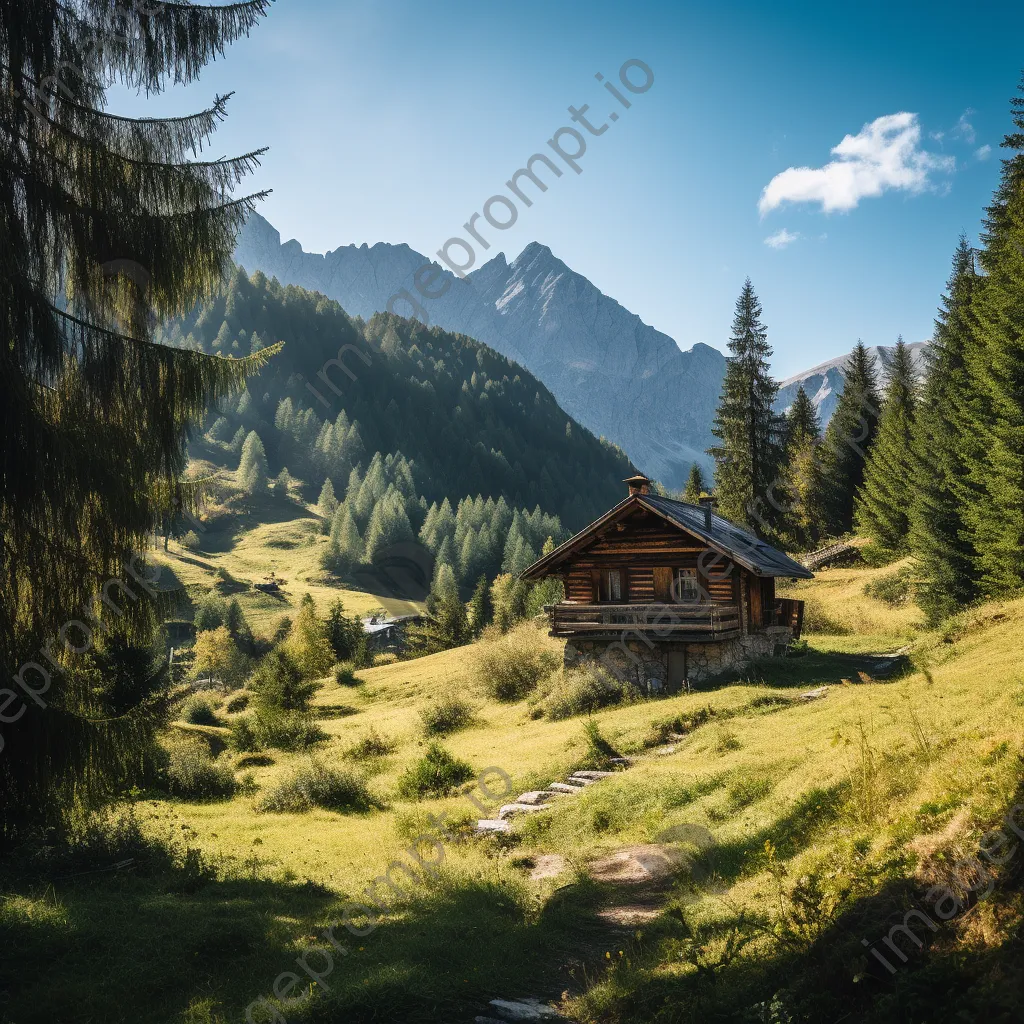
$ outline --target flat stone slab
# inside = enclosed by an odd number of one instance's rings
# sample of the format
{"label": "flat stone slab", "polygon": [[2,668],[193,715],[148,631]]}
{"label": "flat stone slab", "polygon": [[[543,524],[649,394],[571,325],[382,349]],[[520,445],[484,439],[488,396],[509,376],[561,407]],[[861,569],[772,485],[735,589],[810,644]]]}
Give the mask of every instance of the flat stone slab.
{"label": "flat stone slab", "polygon": [[603,771],[585,770],[575,772],[571,774],[570,779],[582,779],[594,781],[609,777],[615,773],[608,771]]}
{"label": "flat stone slab", "polygon": [[502,833],[510,831],[510,824],[507,820],[495,819],[482,819],[477,822],[476,831],[480,833]]}
{"label": "flat stone slab", "polygon": [[545,791],[530,791],[519,795],[514,802],[521,804],[543,804],[552,794]]}
{"label": "flat stone slab", "polygon": [[583,787],[571,785],[561,782],[553,782],[548,786],[548,790],[558,794],[574,794],[580,792]]}
{"label": "flat stone slab", "polygon": [[518,1000],[509,1000],[495,999],[491,1000],[489,1005],[507,1021],[559,1020],[563,1019],[554,1008],[534,998],[526,998]]}
{"label": "flat stone slab", "polygon": [[514,803],[503,805],[499,810],[499,819],[504,819],[517,814],[538,812],[545,809],[544,805],[529,804]]}

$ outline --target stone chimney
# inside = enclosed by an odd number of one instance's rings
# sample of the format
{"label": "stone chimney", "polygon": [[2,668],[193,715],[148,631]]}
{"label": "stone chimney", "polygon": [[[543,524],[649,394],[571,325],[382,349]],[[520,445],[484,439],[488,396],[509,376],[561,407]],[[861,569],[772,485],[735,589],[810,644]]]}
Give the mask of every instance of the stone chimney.
{"label": "stone chimney", "polygon": [[700,506],[704,509],[705,527],[709,533],[712,529],[712,514],[717,506],[717,499],[709,496],[707,497],[700,497],[699,502]]}
{"label": "stone chimney", "polygon": [[624,482],[629,486],[629,496],[649,494],[651,480],[642,474],[638,474],[625,479]]}

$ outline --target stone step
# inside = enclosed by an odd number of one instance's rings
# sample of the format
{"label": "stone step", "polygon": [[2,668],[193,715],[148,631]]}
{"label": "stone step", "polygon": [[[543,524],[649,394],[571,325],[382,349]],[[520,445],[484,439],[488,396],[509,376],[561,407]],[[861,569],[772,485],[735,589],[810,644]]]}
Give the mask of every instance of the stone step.
{"label": "stone step", "polygon": [[585,770],[572,773],[569,778],[571,782],[574,779],[579,779],[595,781],[609,777],[616,773],[609,771],[601,771]]}
{"label": "stone step", "polygon": [[516,803],[525,804],[542,804],[552,795],[545,791],[529,791],[518,796],[515,800]]}
{"label": "stone step", "polygon": [[490,1000],[490,1007],[506,1021],[513,1022],[523,1021],[560,1020],[565,1019],[552,1007],[535,998],[525,998],[516,1000],[508,1000],[496,999]]}
{"label": "stone step", "polygon": [[476,830],[479,833],[502,833],[509,832],[511,827],[510,822],[506,820],[494,819],[482,819],[477,821]]}
{"label": "stone step", "polygon": [[563,795],[568,794],[575,794],[580,792],[583,787],[571,785],[561,782],[551,782],[548,787],[548,791]]}
{"label": "stone step", "polygon": [[498,818],[502,820],[517,814],[538,812],[546,809],[543,805],[514,803],[503,805],[499,810]]}
{"label": "stone step", "polygon": [[634,759],[630,757],[615,757],[608,759],[611,763],[627,767],[631,765]]}

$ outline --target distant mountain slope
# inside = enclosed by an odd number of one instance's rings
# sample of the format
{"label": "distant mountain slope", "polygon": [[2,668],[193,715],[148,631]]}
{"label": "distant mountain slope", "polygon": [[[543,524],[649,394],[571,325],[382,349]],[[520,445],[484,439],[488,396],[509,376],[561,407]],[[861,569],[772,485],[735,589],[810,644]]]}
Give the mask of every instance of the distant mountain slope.
{"label": "distant mountain slope", "polygon": [[[340,498],[351,471],[358,463],[364,472],[374,454],[401,454],[413,463],[416,492],[429,502],[480,494],[559,516],[567,527],[578,529],[621,499],[632,466],[622,451],[580,427],[560,408],[547,388],[523,368],[475,340],[388,314],[378,314],[364,324],[351,319],[338,303],[306,290],[237,271],[219,294],[197,306],[190,315],[162,327],[160,340],[186,348],[237,356],[282,339],[286,345],[240,395],[222,402],[216,436],[226,442],[240,429],[257,431],[266,447],[272,475],[284,466],[306,483],[313,501],[329,475]],[[342,359],[355,379],[336,366],[324,367],[344,346],[351,346]],[[319,376],[321,369],[338,394]]]}
{"label": "distant mountain slope", "polygon": [[[791,377],[781,383],[776,402],[776,410],[783,411],[789,408],[796,396],[800,384],[817,408],[822,428],[826,426],[833,413],[844,386],[843,368],[848,358],[848,354],[844,354]],[[881,384],[884,379],[884,369],[891,357],[894,346],[871,346],[867,349],[875,364]],[[924,361],[928,343],[923,341],[908,344],[914,366],[920,376],[924,374]]]}
{"label": "distant mountain slope", "polygon": [[[588,429],[620,445],[639,467],[671,487],[680,487],[693,460],[711,464],[704,450],[713,442],[710,430],[726,361],[719,351],[702,343],[682,352],[673,339],[649,326],[556,258],[547,247],[532,242],[510,265],[501,253],[462,280],[445,271],[448,290],[437,299],[423,299],[413,288],[413,273],[428,260],[405,244],[349,245],[323,255],[305,253],[297,241],[281,242],[279,233],[264,219],[253,214],[239,236],[235,260],[251,272],[258,269],[282,281],[316,290],[340,302],[349,313],[368,319],[403,288],[416,297],[431,324],[475,338],[524,366],[548,387],[562,408]],[[416,315],[408,303],[399,300],[393,310],[403,315]],[[439,279],[430,290],[443,287]]]}

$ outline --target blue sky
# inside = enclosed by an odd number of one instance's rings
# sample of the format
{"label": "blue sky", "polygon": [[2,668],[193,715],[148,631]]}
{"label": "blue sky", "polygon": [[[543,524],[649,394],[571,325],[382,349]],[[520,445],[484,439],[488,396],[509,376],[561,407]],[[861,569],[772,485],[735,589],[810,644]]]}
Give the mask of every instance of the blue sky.
{"label": "blue sky", "polygon": [[[1024,6],[1005,3],[746,2],[608,3],[599,0],[519,3],[278,0],[267,19],[192,85],[146,101],[114,91],[111,109],[157,116],[200,108],[216,91],[237,93],[211,151],[216,156],[272,147],[252,185],[275,189],[260,211],[288,238],[318,253],[352,242],[404,242],[430,256],[495,194],[508,191],[503,183],[562,126],[573,126],[566,108],[589,103],[592,123],[609,129],[588,140],[579,175],[566,171],[505,231],[490,230],[491,251],[512,257],[535,238],[621,303],[686,348],[699,340],[725,350],[735,297],[749,274],[763,302],[780,378],[847,351],[858,337],[873,344],[927,338],[959,232],[975,237],[999,173],[999,144],[1009,125],[1008,104],[1024,66]],[[623,61],[636,58],[650,66],[655,82],[643,95],[627,94],[617,79]],[[594,77],[599,71],[632,101],[627,111]]]}

